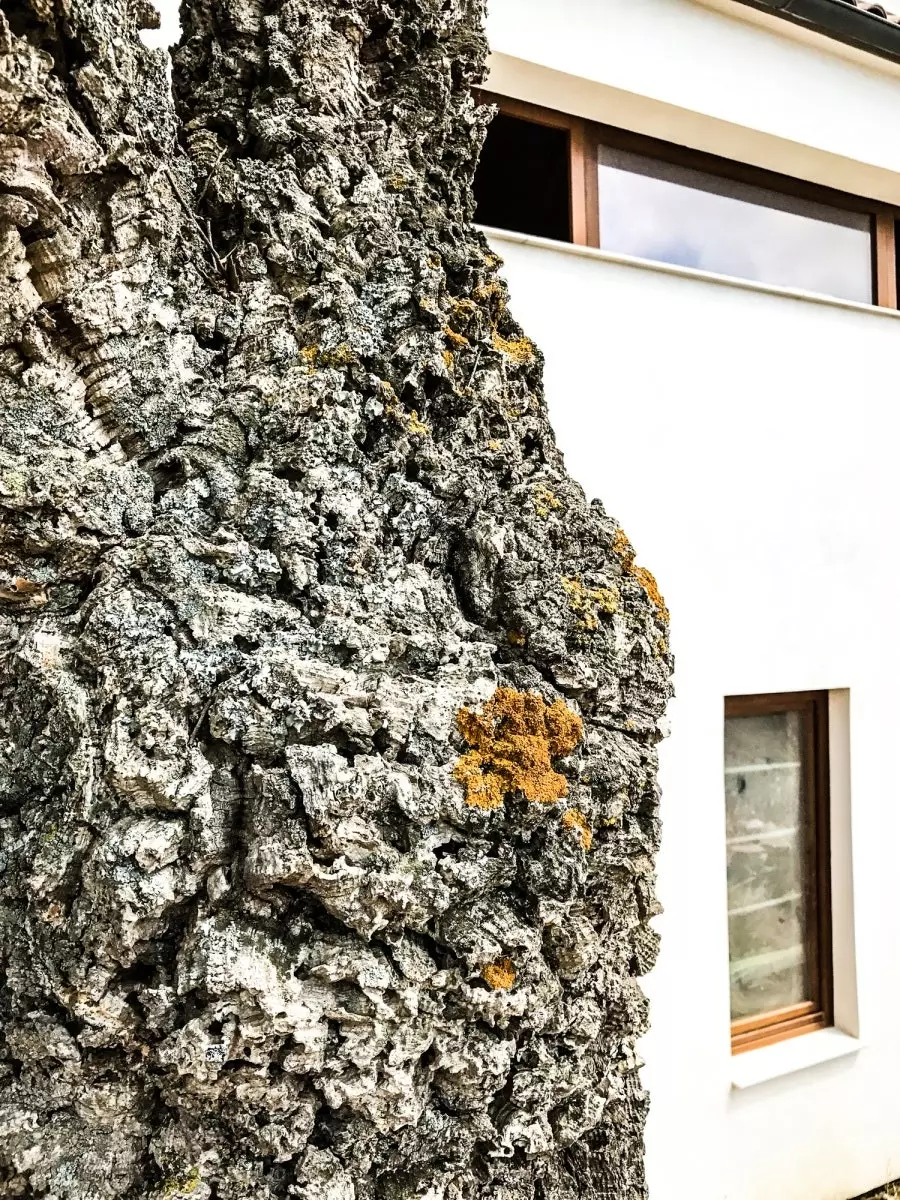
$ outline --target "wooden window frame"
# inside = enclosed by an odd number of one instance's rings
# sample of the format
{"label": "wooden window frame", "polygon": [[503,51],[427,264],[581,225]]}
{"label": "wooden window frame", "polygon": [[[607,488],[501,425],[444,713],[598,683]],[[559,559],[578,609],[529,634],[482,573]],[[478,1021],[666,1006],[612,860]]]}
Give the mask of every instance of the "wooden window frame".
{"label": "wooden window frame", "polygon": [[731,1022],[732,1053],[737,1054],[831,1026],[833,1022],[833,972],[831,891],[829,714],[829,696],[828,692],[811,692],[734,696],[725,699],[725,717],[745,717],[798,711],[804,716],[805,764],[803,795],[807,832],[805,849],[807,930],[806,945],[813,996],[811,1000],[791,1007]]}
{"label": "wooden window frame", "polygon": [[476,101],[496,105],[502,114],[568,131],[569,142],[570,241],[575,244],[601,249],[600,206],[598,171],[600,146],[606,146],[641,154],[666,162],[799,198],[869,215],[871,222],[873,265],[873,306],[898,309],[897,250],[897,224],[900,219],[900,208],[647,136],[634,133],[537,105],[477,89]]}

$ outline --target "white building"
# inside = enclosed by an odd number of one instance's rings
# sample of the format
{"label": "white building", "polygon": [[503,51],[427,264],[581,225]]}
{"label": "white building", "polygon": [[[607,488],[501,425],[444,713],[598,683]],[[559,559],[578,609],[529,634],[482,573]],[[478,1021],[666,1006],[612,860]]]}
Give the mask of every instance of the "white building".
{"label": "white building", "polygon": [[[900,738],[900,472],[898,468],[900,329],[896,284],[895,211],[900,216],[900,28],[877,4],[815,0],[490,0],[491,92],[515,101],[486,151],[480,210],[511,285],[515,314],[545,353],[549,411],[572,473],[621,523],[666,595],[677,670],[670,739],[662,749],[664,848],[660,863],[662,956],[648,983],[655,1025],[642,1047],[653,1105],[647,1138],[652,1200],[846,1200],[900,1175],[900,795],[896,762]],[[724,733],[725,699],[764,696],[768,718],[747,717],[754,701],[729,701],[736,718]]]}

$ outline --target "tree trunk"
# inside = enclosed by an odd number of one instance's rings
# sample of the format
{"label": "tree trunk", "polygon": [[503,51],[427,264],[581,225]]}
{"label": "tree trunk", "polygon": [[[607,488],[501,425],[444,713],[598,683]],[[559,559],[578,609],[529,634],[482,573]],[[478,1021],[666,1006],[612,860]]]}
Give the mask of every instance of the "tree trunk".
{"label": "tree trunk", "polygon": [[85,1200],[115,1197],[512,1200],[643,1197],[642,1134],[646,1105],[633,1046],[647,1019],[636,978],[655,958],[653,860],[658,834],[655,742],[670,684],[665,605],[620,529],[566,474],[546,419],[540,354],[511,318],[497,260],[472,225],[471,179],[486,120],[470,96],[485,71],[481,0],[187,0],[171,88],[164,54],[143,49],[136,30],[152,16],[147,0],[5,0],[0,22],[0,692],[0,1195]]}

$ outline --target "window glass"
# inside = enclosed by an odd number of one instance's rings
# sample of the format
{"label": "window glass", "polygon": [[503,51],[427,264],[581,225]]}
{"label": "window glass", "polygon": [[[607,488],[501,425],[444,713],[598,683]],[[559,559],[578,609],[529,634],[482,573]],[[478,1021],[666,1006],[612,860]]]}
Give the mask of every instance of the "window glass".
{"label": "window glass", "polygon": [[806,841],[809,832],[803,799],[804,759],[802,714],[795,711],[725,719],[725,776],[732,1020],[746,1019],[813,999],[806,952],[807,900],[808,891]]}
{"label": "window glass", "polygon": [[499,113],[490,124],[474,180],[476,207],[475,221],[481,224],[564,241],[570,238],[569,136],[567,130]]}
{"label": "window glass", "polygon": [[625,151],[599,147],[600,245],[606,250],[772,284],[808,290],[865,303],[873,301],[872,231],[870,215],[845,211]]}

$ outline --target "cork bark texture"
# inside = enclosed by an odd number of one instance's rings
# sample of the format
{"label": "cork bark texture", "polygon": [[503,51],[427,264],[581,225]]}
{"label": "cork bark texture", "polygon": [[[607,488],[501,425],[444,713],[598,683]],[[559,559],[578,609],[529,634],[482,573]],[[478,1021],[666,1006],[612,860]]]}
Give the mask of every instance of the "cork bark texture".
{"label": "cork bark texture", "polygon": [[[0,1197],[75,1199],[510,1200],[643,1197],[642,1134],[647,1105],[634,1048],[648,1017],[637,979],[655,960],[656,746],[670,678],[665,604],[618,525],[567,476],[547,421],[540,354],[511,316],[498,260],[472,225],[471,180],[487,117],[469,95],[485,72],[481,0],[188,0],[173,66],[137,38],[154,13],[145,0],[2,0],[0,45]],[[642,470],[639,443],[616,448]]]}

